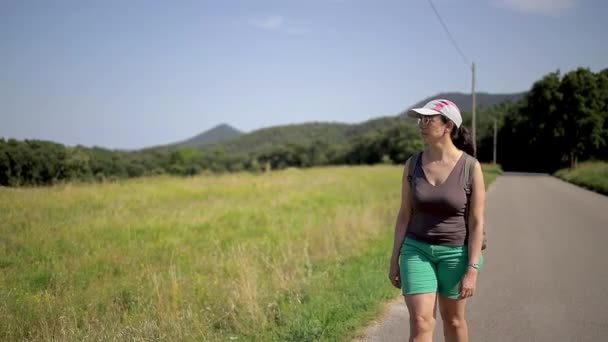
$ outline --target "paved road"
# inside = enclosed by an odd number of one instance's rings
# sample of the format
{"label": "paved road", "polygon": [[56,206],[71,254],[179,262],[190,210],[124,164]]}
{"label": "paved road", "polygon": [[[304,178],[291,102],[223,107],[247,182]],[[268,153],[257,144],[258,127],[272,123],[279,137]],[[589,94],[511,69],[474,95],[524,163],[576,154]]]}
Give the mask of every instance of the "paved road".
{"label": "paved road", "polygon": [[[487,194],[486,217],[488,248],[485,252],[486,265],[478,280],[478,294],[467,302],[467,312],[471,341],[608,341],[608,198],[577,187],[547,175],[507,173],[497,179]],[[406,341],[408,334],[408,312],[399,297],[386,311],[380,322],[371,325],[362,341]],[[444,341],[439,316],[433,341]]]}

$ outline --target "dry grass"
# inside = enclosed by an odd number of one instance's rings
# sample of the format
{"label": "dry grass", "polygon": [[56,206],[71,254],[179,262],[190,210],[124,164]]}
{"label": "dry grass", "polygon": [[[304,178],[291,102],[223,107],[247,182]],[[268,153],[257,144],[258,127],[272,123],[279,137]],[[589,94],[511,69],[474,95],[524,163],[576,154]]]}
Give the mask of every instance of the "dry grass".
{"label": "dry grass", "polygon": [[223,339],[227,336],[250,336],[280,323],[280,306],[300,303],[299,292],[312,279],[317,264],[337,262],[359,254],[371,243],[388,234],[398,205],[400,168],[386,167],[332,168],[286,171],[260,175],[240,174],[183,179],[163,177],[99,185],[66,185],[52,188],[0,190],[0,212],[4,218],[0,233],[0,298],[0,338],[42,340],[148,340],[152,339],[195,340]]}
{"label": "dry grass", "polygon": [[242,174],[188,178],[159,177],[96,185],[66,185],[49,188],[0,189],[0,318],[0,340],[64,341],[133,340],[225,341],[229,339],[299,341],[343,339],[381,310],[381,302],[398,294],[385,280],[395,218],[399,203],[402,168],[397,166],[289,169],[260,175]]}

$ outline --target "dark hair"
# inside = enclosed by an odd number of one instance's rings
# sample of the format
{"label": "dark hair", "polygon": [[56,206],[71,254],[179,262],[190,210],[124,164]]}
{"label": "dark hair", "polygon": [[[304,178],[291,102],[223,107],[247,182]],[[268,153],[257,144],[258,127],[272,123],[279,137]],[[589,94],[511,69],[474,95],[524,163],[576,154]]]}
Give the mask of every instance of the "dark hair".
{"label": "dark hair", "polygon": [[[476,155],[475,154],[475,150],[472,139],[471,135],[468,130],[465,126],[461,125],[458,129],[453,129],[451,132],[451,137],[454,144],[457,148],[463,151],[472,156]],[[451,121],[442,115],[441,117],[444,123]],[[456,127],[455,123],[453,127]]]}
{"label": "dark hair", "polygon": [[475,148],[473,144],[472,138],[467,128],[461,125],[458,129],[452,130],[451,134],[452,140],[455,146],[461,150],[472,156],[476,155],[475,154]]}

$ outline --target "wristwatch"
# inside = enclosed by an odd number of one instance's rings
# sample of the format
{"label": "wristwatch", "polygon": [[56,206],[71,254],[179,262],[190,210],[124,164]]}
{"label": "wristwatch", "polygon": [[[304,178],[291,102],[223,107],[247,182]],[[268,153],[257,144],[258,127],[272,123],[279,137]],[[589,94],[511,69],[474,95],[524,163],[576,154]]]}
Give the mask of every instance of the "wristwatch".
{"label": "wristwatch", "polygon": [[470,263],[472,264],[468,264],[468,266],[474,268],[478,270],[479,268],[479,264],[477,263]]}

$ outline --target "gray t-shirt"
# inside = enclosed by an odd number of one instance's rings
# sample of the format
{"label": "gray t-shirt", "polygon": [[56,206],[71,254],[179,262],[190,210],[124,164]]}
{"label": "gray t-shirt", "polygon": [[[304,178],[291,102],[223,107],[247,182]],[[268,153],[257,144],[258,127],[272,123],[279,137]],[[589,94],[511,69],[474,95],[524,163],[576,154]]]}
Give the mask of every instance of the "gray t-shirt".
{"label": "gray t-shirt", "polygon": [[409,160],[416,163],[411,182],[412,213],[407,230],[407,237],[435,245],[454,246],[462,246],[467,245],[468,232],[465,221],[465,214],[467,203],[467,196],[465,190],[464,168],[465,162],[465,154],[464,151],[444,183],[434,186],[429,183],[422,169],[422,153],[419,154],[419,160]]}

